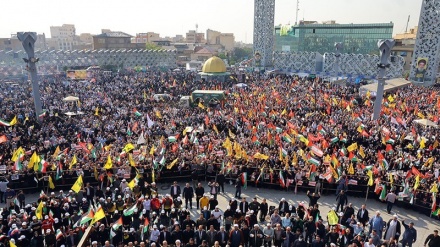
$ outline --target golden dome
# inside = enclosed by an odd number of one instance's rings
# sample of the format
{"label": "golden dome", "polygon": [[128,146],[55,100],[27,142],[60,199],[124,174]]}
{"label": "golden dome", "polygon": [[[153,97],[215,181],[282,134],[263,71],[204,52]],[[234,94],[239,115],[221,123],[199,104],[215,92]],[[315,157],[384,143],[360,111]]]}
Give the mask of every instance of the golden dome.
{"label": "golden dome", "polygon": [[210,58],[204,63],[202,70],[202,72],[207,73],[221,73],[226,72],[226,67],[224,61],[218,57],[214,56]]}

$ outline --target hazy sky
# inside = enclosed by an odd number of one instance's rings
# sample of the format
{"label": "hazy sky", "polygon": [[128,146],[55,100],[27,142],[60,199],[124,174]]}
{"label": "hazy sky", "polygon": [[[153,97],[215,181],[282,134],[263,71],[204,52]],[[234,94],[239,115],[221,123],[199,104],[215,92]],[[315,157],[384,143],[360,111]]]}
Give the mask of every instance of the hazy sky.
{"label": "hazy sky", "polygon": [[[234,33],[237,41],[252,42],[253,28],[253,16],[254,0],[126,0],[75,0],[71,1],[61,0],[23,0],[19,1],[3,0],[0,17],[0,37],[9,37],[11,33],[19,31],[35,31],[39,33],[46,33],[46,37],[50,36],[50,26],[58,26],[62,24],[75,24],[77,33],[86,33],[99,34],[102,28],[106,28],[116,31],[123,31],[132,35],[138,33],[151,31],[159,33],[162,37],[180,34],[184,35],[189,30],[194,30],[197,23],[199,32],[205,32],[209,28],[217,31]],[[365,23],[394,22],[394,33],[404,32],[408,16],[411,15],[409,27],[417,25],[422,0],[300,0],[299,11],[299,19],[320,21],[335,20],[339,23]],[[296,0],[276,0],[275,24],[294,24],[295,18]]]}

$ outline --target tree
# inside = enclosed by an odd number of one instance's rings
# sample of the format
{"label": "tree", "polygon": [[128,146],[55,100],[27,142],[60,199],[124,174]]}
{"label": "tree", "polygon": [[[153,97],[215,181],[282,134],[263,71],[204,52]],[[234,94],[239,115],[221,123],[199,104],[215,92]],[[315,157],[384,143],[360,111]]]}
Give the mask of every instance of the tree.
{"label": "tree", "polygon": [[154,43],[148,42],[150,43],[146,43],[146,49],[149,50],[158,50],[162,49],[162,47]]}
{"label": "tree", "polygon": [[249,58],[253,57],[253,52],[251,48],[243,48],[235,47],[233,53],[232,60],[237,61],[241,61],[245,59],[249,59]]}

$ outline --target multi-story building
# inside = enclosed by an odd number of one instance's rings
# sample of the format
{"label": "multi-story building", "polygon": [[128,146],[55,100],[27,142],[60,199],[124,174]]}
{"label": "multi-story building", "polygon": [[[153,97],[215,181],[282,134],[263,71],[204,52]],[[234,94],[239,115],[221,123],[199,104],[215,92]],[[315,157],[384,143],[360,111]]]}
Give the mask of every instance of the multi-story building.
{"label": "multi-story building", "polygon": [[56,43],[56,49],[63,50],[73,50],[75,45],[77,45],[78,41],[77,41],[75,25],[71,24],[64,24],[61,26],[52,26],[50,27],[51,37]]}
{"label": "multi-story building", "polygon": [[405,64],[404,65],[404,70],[408,72],[411,68],[411,64],[414,51],[414,48],[416,40],[418,27],[417,26],[415,27],[410,29],[409,32],[401,33],[402,34],[397,34],[393,37],[396,41],[395,45],[392,49],[392,54],[397,56],[401,56],[404,57]]}
{"label": "multi-story building", "polygon": [[132,39],[132,43],[144,43],[142,44],[150,43],[154,43],[152,42],[161,40],[160,34],[158,33],[150,32],[146,32],[148,33],[137,33],[135,37]]}
{"label": "multi-story building", "polygon": [[[22,42],[18,39],[16,34],[11,34],[11,38],[0,38],[0,50],[9,51],[14,51],[23,50]],[[48,49],[47,43],[46,42],[46,38],[44,33],[40,34],[37,34],[37,39],[35,43],[35,50],[44,50]]]}
{"label": "multi-story building", "polygon": [[328,24],[324,24],[301,22],[297,25],[291,26],[275,26],[275,51],[282,51],[318,52],[322,54],[335,51],[334,45],[337,41],[343,43],[343,53],[370,54],[378,54],[377,42],[381,39],[388,39],[392,38],[393,27],[393,23],[357,24],[337,24],[333,20]]}
{"label": "multi-story building", "polygon": [[195,30],[191,30],[186,33],[186,43],[204,43],[206,42],[205,38],[204,33],[196,33],[196,31]]}
{"label": "multi-story building", "polygon": [[145,43],[132,43],[131,40],[134,37],[126,33],[118,31],[112,31],[110,32],[104,33],[97,35],[93,36],[93,49],[97,50],[102,49],[145,49]]}
{"label": "multi-story building", "polygon": [[222,46],[225,51],[232,51],[234,47],[235,41],[235,39],[234,34],[230,33],[223,33],[209,29],[208,29],[206,34],[207,38],[206,43],[209,45],[218,45]]}

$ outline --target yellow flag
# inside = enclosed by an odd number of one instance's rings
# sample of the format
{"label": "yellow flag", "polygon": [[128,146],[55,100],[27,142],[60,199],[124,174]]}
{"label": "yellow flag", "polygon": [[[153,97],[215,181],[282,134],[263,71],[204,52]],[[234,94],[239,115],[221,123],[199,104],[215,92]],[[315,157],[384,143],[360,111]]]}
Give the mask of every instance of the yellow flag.
{"label": "yellow flag", "polygon": [[219,133],[217,128],[215,124],[213,125],[213,129],[216,133],[218,136],[218,132]]}
{"label": "yellow flag", "polygon": [[40,201],[40,202],[35,212],[35,217],[36,215],[37,219],[42,219],[43,217],[43,210],[44,204],[43,206],[43,201]]}
{"label": "yellow flag", "polygon": [[424,138],[421,138],[420,144],[420,148],[423,149],[425,148],[425,143],[426,145]]}
{"label": "yellow flag", "polygon": [[373,172],[370,170],[367,171],[367,176],[369,177],[368,184],[366,185],[371,186],[373,185]]}
{"label": "yellow flag", "polygon": [[351,144],[351,145],[347,147],[347,149],[349,152],[353,152],[353,151],[357,150],[358,146],[357,143],[355,143]]}
{"label": "yellow flag", "polygon": [[360,124],[357,129],[358,132],[361,133],[363,132],[363,130]]}
{"label": "yellow flag", "polygon": [[420,175],[417,175],[415,181],[415,183],[413,189],[416,190],[417,190],[418,186],[419,188],[420,182]]}
{"label": "yellow flag", "polygon": [[161,113],[158,111],[156,111],[155,114],[157,118],[162,119]]}
{"label": "yellow flag", "polygon": [[73,186],[70,188],[77,193],[81,190],[83,186],[83,182],[82,175],[80,175],[77,179]]}
{"label": "yellow flag", "polygon": [[359,155],[363,158],[365,158],[365,154],[362,146],[360,146],[358,151]]}
{"label": "yellow flag", "polygon": [[135,178],[130,181],[127,185],[132,191],[133,189],[136,185],[137,185],[138,181],[137,175]]}
{"label": "yellow flag", "polygon": [[69,164],[69,170],[71,170],[73,166],[73,165],[77,164],[77,159],[75,154],[74,156]]}
{"label": "yellow flag", "polygon": [[17,247],[14,242],[13,243],[10,239],[9,242],[9,246],[12,247]]}
{"label": "yellow flag", "polygon": [[346,109],[349,113],[351,110],[350,105],[347,105]]}
{"label": "yellow flag", "polygon": [[285,115],[287,113],[286,109],[284,109],[281,114],[281,116]]}
{"label": "yellow flag", "polygon": [[19,147],[13,154],[12,158],[10,159],[15,162],[16,161],[20,158],[20,155],[23,155],[24,157],[25,152],[23,148],[21,147]]}
{"label": "yellow flag", "polygon": [[354,174],[354,168],[352,163],[350,163],[348,171],[349,174],[352,175]]}
{"label": "yellow flag", "polygon": [[38,164],[40,161],[40,159],[36,152],[34,151],[33,155],[32,155],[28,164],[28,169],[33,169],[34,165]]}
{"label": "yellow flag", "polygon": [[101,206],[100,206],[94,215],[94,217],[91,222],[92,225],[105,217],[105,215],[104,211]]}
{"label": "yellow flag", "polygon": [[112,169],[113,166],[112,161],[110,154],[109,153],[105,166],[104,164],[104,169]]}
{"label": "yellow flag", "polygon": [[330,226],[335,225],[337,225],[339,220],[338,216],[337,216],[335,211],[334,210],[330,210],[330,211],[327,216],[328,222],[328,223]]}
{"label": "yellow flag", "polygon": [[416,115],[421,119],[425,119],[425,116],[420,112]]}
{"label": "yellow flag", "polygon": [[129,143],[127,143],[123,149],[123,151],[127,153],[135,148],[133,144]]}
{"label": "yellow flag", "polygon": [[177,163],[178,159],[177,157],[176,159],[171,162],[167,167],[167,169],[170,169]]}
{"label": "yellow flag", "polygon": [[155,182],[155,174],[154,167],[152,167],[152,173],[151,178],[152,176],[152,182]]}
{"label": "yellow flag", "polygon": [[132,167],[136,167],[136,165],[134,161],[131,152],[128,156],[129,162]]}
{"label": "yellow flag", "polygon": [[79,99],[77,102],[77,106],[80,107],[81,107],[81,103]]}
{"label": "yellow flag", "polygon": [[388,96],[388,100],[390,103],[394,102],[394,97],[393,99],[392,95],[390,95]]}
{"label": "yellow flag", "polygon": [[51,176],[49,176],[48,183],[49,183],[49,187],[50,189],[54,189],[55,187],[55,185],[54,184]]}
{"label": "yellow flag", "polygon": [[371,95],[370,91],[367,91],[366,96],[368,98],[370,98]]}
{"label": "yellow flag", "polygon": [[93,115],[98,116],[99,116],[99,109],[97,106],[95,109],[95,114]]}
{"label": "yellow flag", "polygon": [[253,157],[257,159],[261,159],[266,160],[270,157],[268,156],[257,152]]}
{"label": "yellow flag", "polygon": [[431,187],[430,192],[433,193],[438,193],[438,189],[437,182],[434,182]]}
{"label": "yellow flag", "polygon": [[59,156],[58,155],[61,151],[60,152],[60,148],[58,145],[55,151],[54,150],[53,157]]}
{"label": "yellow flag", "polygon": [[434,149],[438,147],[439,145],[439,143],[436,139],[433,145],[433,147]]}
{"label": "yellow flag", "polygon": [[205,109],[205,106],[200,102],[199,101],[198,106],[199,108],[204,109]]}
{"label": "yellow flag", "polygon": [[391,184],[391,186],[394,182],[394,175],[390,173],[389,176],[389,180]]}
{"label": "yellow flag", "polygon": [[15,125],[17,122],[17,118],[15,115],[14,118],[11,120],[10,125],[11,126]]}
{"label": "yellow flag", "polygon": [[153,145],[150,150],[149,154],[152,155],[154,155],[155,150],[156,150],[154,145]]}

